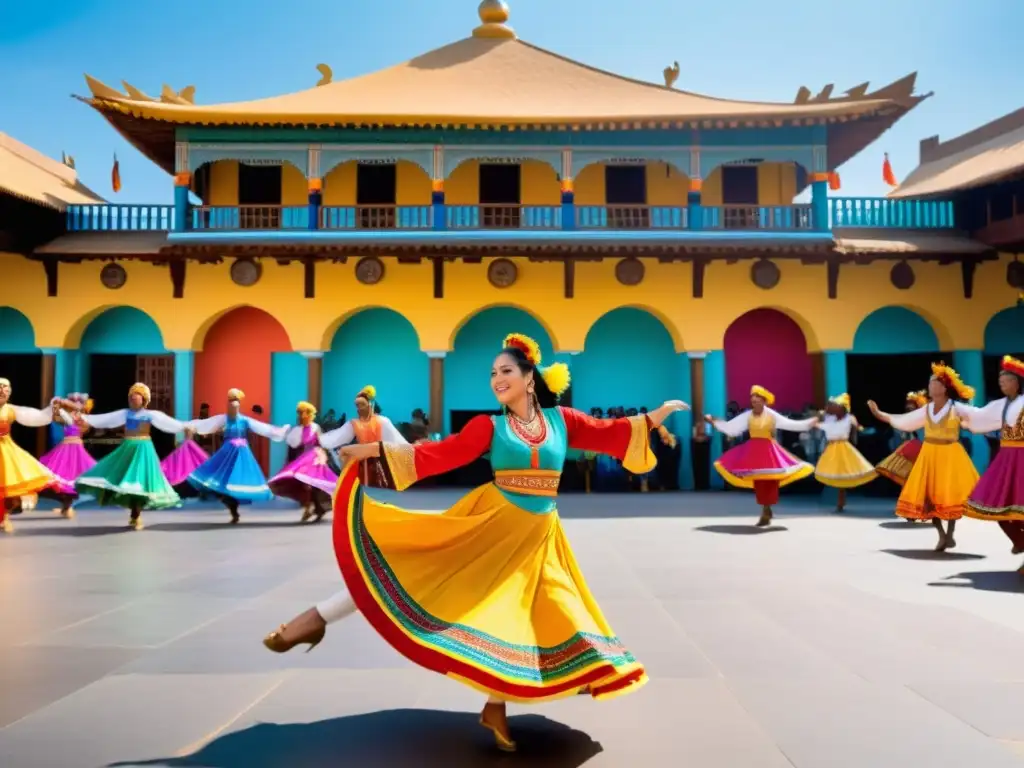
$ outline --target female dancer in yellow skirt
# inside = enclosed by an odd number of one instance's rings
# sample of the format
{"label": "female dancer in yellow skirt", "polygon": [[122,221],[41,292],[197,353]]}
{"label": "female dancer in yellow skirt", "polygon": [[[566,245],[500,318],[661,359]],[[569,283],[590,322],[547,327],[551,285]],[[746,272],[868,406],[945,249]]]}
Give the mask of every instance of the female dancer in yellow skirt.
{"label": "female dancer in yellow skirt", "polygon": [[[979,475],[959,439],[962,425],[976,409],[964,404],[974,396],[974,389],[963,382],[955,370],[944,364],[932,364],[932,376],[928,384],[929,404],[909,413],[889,414],[880,411],[873,400],[868,405],[875,417],[902,432],[913,432],[923,427],[925,436],[921,450],[900,495],[896,509],[897,515],[909,519],[931,520],[939,535],[935,550],[942,551],[956,547],[954,533],[956,521],[962,517],[965,503],[978,481]],[[943,529],[943,520],[948,522]]]}
{"label": "female dancer in yellow skirt", "polygon": [[824,485],[838,489],[839,493],[836,510],[841,513],[845,507],[847,489],[859,487],[872,481],[877,475],[875,469],[852,444],[851,438],[860,428],[855,418],[850,412],[850,399],[848,394],[844,393],[831,399],[825,409],[825,416],[817,425],[825,434],[827,445],[815,468],[815,478]]}
{"label": "female dancer in yellow skirt", "polygon": [[[327,625],[359,610],[388,643],[416,664],[455,679],[490,696],[479,718],[503,751],[515,750],[506,719],[505,701],[532,703],[586,692],[599,700],[632,691],[647,681],[644,668],[613,632],[583,579],[556,513],[557,488],[568,447],[607,453],[621,459],[627,470],[639,474],[655,467],[648,434],[673,412],[689,406],[672,400],[646,415],[602,421],[557,405],[557,397],[569,387],[569,371],[562,363],[540,369],[541,354],[534,340],[516,333],[507,337],[491,371],[491,387],[505,414],[476,417],[459,433],[439,442],[414,445],[382,442],[344,446],[340,452],[347,461],[334,496],[334,546],[348,592],[341,592],[268,635],[263,642],[273,651],[284,652],[303,642],[314,646],[324,638]],[[462,466],[489,452],[495,480],[473,491],[441,515],[412,512],[367,498],[359,480],[359,461],[379,457],[398,491],[418,481]]]}
{"label": "female dancer in yellow skirt", "polygon": [[24,426],[35,427],[47,426],[52,421],[52,409],[41,410],[9,404],[12,391],[11,382],[5,378],[0,378],[0,532],[13,533],[13,526],[8,517],[8,506],[16,503],[20,498],[37,494],[55,483],[55,477],[32,456],[17,445],[10,436],[11,425],[16,422]]}

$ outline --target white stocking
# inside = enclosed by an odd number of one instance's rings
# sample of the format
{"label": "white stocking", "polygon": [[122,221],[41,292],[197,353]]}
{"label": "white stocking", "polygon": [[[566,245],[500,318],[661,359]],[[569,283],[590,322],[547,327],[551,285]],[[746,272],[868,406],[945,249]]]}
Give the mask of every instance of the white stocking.
{"label": "white stocking", "polygon": [[332,624],[357,612],[357,609],[348,592],[346,591],[341,591],[315,606],[316,610],[324,621],[328,624]]}

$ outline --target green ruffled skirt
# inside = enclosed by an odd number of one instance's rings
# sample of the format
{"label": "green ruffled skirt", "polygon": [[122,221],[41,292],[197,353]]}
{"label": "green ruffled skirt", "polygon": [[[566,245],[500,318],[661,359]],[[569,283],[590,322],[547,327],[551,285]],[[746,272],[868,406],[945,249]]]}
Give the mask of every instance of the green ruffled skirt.
{"label": "green ruffled skirt", "polygon": [[93,495],[100,505],[112,505],[130,508],[136,506],[142,509],[163,509],[178,506],[182,501],[163,474],[158,456],[150,439],[128,438],[123,441],[119,447],[78,478],[75,484],[77,492]]}

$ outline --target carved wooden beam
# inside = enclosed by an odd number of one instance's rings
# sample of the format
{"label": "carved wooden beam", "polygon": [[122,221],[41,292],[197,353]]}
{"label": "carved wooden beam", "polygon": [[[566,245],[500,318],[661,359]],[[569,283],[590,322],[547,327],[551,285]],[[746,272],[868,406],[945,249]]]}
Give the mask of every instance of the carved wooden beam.
{"label": "carved wooden beam", "polygon": [[838,259],[834,258],[829,258],[827,262],[827,275],[828,299],[837,299],[838,295],[838,287],[840,272],[840,263]]}
{"label": "carved wooden beam", "polygon": [[54,259],[43,259],[43,266],[45,271],[47,287],[47,297],[58,297],[58,274],[59,262]]}
{"label": "carved wooden beam", "polygon": [[309,299],[314,299],[316,294],[316,262],[314,258],[308,258],[303,261],[304,275],[304,298]]}
{"label": "carved wooden beam", "polygon": [[176,259],[169,262],[169,270],[172,283],[174,299],[183,299],[184,295],[186,278],[186,261],[183,259]]}
{"label": "carved wooden beam", "polygon": [[575,286],[575,260],[571,258],[566,258],[563,263],[564,267],[564,298],[569,299],[574,298]]}
{"label": "carved wooden beam", "polygon": [[973,299],[974,279],[977,266],[977,261],[972,258],[964,258],[961,262],[961,270],[963,295],[965,299]]}
{"label": "carved wooden beam", "polygon": [[444,260],[440,257],[432,257],[433,286],[433,299],[444,299]]}
{"label": "carved wooden beam", "polygon": [[706,259],[698,258],[692,262],[692,298],[703,298],[704,294],[704,282],[706,263]]}

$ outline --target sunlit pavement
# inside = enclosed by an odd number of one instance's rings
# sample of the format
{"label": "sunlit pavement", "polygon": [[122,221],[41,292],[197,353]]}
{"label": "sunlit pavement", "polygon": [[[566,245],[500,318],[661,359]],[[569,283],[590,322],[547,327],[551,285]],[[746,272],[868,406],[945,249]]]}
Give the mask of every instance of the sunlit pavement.
{"label": "sunlit pavement", "polygon": [[[889,518],[890,502],[856,501],[842,517],[806,498],[789,500],[771,529],[754,529],[754,501],[745,494],[568,495],[560,501],[566,529],[591,587],[618,633],[649,668],[650,685],[635,694],[599,704],[583,696],[543,706],[509,708],[520,753],[500,756],[476,721],[481,695],[413,666],[382,642],[357,615],[335,627],[316,651],[275,656],[260,645],[264,633],[341,587],[330,541],[330,523],[297,526],[298,511],[282,506],[243,511],[242,525],[227,526],[227,512],[212,508],[145,514],[146,531],[128,533],[124,511],[82,509],[73,522],[40,511],[15,518],[16,534],[0,538],[0,765],[6,768],[162,765],[220,768],[300,768],[304,766],[601,766],[870,768],[923,766],[997,768],[1024,764],[1024,581],[1014,571],[1020,564],[995,524],[962,521],[955,554],[933,555],[934,532]],[[403,493],[403,505],[443,508],[453,492]]]}

